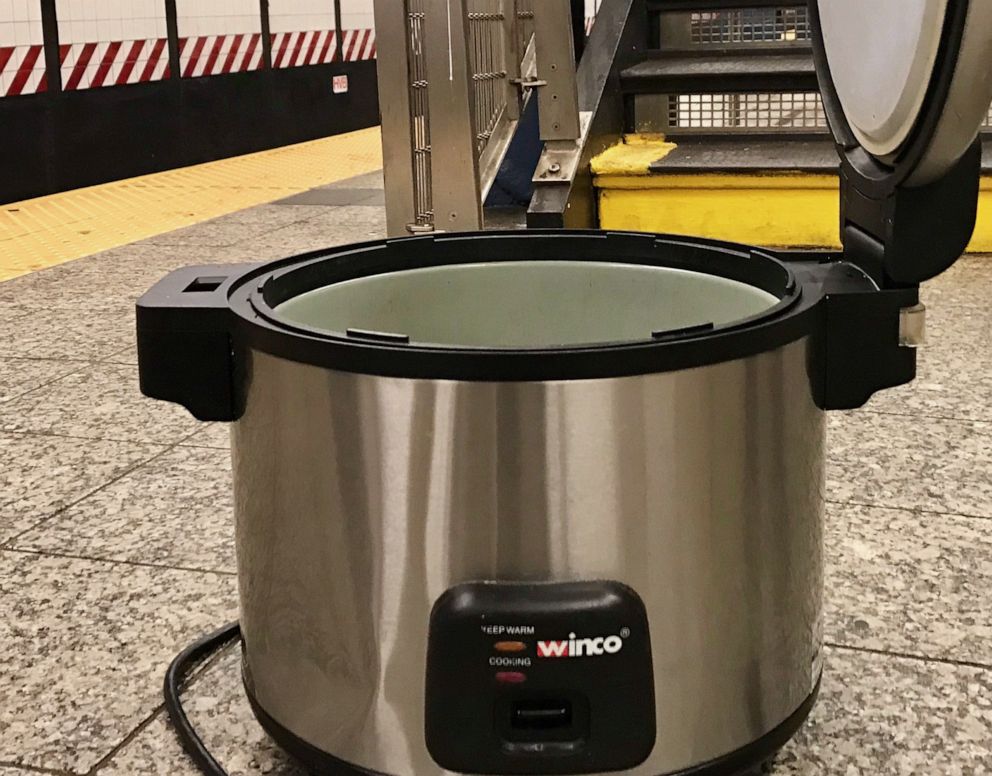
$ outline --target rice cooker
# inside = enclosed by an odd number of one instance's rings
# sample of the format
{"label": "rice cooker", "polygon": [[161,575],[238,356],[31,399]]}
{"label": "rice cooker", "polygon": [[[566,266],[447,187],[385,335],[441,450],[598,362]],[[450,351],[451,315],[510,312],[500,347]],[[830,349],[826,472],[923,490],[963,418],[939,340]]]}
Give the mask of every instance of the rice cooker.
{"label": "rice cooker", "polygon": [[824,105],[840,156],[842,253],[776,251],[692,237],[598,231],[532,231],[429,235],[333,248],[262,265],[190,267],[168,275],[137,303],[140,384],[145,395],[185,405],[198,419],[231,423],[244,685],[256,715],[273,738],[316,773],[385,775],[630,773],[635,776],[743,774],[767,761],[798,729],[814,704],[822,669],[824,412],[861,406],[876,390],[912,381],[923,322],[918,285],[948,268],[964,252],[976,219],[981,149],[977,136],[992,96],[992,4],[984,0],[821,0],[811,6]]}

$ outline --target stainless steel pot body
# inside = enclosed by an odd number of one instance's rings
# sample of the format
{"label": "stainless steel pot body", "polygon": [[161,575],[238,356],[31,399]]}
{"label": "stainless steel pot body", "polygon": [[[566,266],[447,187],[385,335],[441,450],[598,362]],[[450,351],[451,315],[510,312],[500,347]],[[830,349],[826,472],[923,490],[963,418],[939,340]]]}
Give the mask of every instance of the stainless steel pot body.
{"label": "stainless steel pot body", "polygon": [[386,378],[334,371],[250,352],[245,412],[233,428],[238,557],[246,667],[255,699],[275,721],[310,744],[353,765],[396,776],[440,774],[424,742],[424,683],[428,619],[434,601],[454,584],[477,580],[615,580],[633,587],[645,602],[650,624],[657,706],[657,743],[649,759],[631,773],[653,776],[676,772],[741,748],[777,727],[808,698],[818,678],[821,646],[823,415],[811,399],[806,339],[766,353],[699,368],[642,376],[577,381],[487,383]]}

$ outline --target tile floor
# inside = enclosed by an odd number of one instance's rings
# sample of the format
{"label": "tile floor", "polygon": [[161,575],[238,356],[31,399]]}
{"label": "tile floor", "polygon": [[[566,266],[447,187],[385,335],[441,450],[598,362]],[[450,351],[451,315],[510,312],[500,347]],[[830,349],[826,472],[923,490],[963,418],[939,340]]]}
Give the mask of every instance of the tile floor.
{"label": "tile floor", "polygon": [[[38,774],[196,774],[174,740],[160,702],[161,675],[174,653],[196,636],[237,616],[226,426],[194,422],[182,409],[140,398],[134,364],[132,307],[135,297],[170,269],[187,264],[259,260],[383,233],[381,176],[373,173],[273,205],[266,205],[0,284],[0,641],[0,776]],[[773,772],[781,775],[936,774],[947,776],[992,773],[992,393],[992,354],[984,349],[992,329],[992,260],[973,256],[926,288],[933,343],[922,353],[919,381],[875,398],[864,410],[831,416],[828,473],[827,673],[813,719],[779,757]],[[240,690],[235,649],[230,649],[205,667],[187,690],[187,706],[213,752],[232,774],[297,774],[256,725]]]}

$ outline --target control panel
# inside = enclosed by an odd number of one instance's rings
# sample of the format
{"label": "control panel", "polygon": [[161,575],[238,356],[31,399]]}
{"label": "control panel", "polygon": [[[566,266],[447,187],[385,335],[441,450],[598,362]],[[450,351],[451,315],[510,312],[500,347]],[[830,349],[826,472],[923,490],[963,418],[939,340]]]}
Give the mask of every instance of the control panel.
{"label": "control panel", "polygon": [[649,627],[643,602],[630,587],[614,581],[563,583],[470,583],[451,588],[437,600],[431,615],[426,676],[426,744],[431,755],[441,767],[455,772],[489,774],[572,774],[629,770],[650,756],[656,737],[654,686]]}

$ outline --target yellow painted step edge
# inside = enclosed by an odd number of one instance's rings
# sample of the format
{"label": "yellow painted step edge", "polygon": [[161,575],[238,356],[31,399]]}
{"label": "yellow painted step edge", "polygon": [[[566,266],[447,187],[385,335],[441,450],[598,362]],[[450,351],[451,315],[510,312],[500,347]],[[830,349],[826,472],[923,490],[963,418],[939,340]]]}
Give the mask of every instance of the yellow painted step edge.
{"label": "yellow painted step edge", "polygon": [[[839,248],[839,205],[837,176],[796,172],[741,174],[670,174],[649,172],[649,164],[667,155],[674,146],[655,137],[646,142],[635,142],[630,136],[593,160],[594,184],[598,190],[601,228],[684,234],[773,247]],[[969,252],[992,252],[992,176],[982,176],[978,220]]]}

